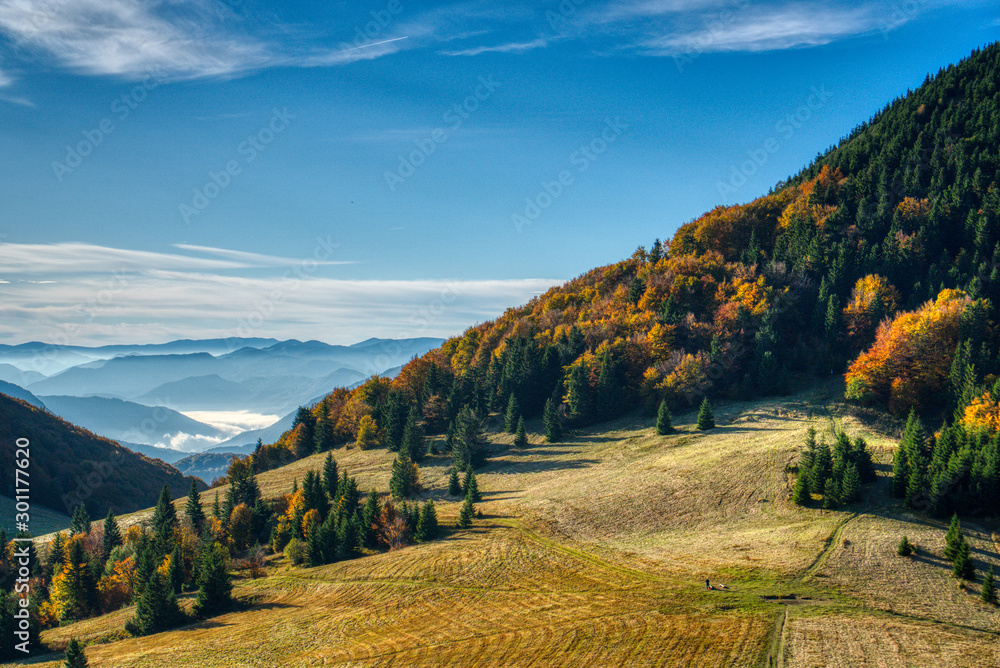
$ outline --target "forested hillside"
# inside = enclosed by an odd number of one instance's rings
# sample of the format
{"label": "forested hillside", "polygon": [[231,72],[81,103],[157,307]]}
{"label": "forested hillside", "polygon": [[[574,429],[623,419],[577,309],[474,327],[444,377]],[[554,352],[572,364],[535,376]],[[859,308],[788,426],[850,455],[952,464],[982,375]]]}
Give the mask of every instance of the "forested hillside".
{"label": "forested hillside", "polygon": [[1000,143],[1000,46],[994,44],[943,70],[908,95],[894,101],[786,183],[749,204],[717,208],[680,228],[668,242],[656,241],[621,262],[593,270],[455,338],[406,366],[394,381],[374,379],[355,391],[337,390],[310,411],[301,410],[295,428],[258,458],[258,468],[350,440],[398,450],[408,421],[434,434],[449,430],[458,450],[474,449],[479,421],[492,410],[503,413],[512,432],[518,419],[545,414],[548,429],[609,418],[637,406],[693,405],[705,396],[745,397],[781,393],[798,378],[848,373],[848,397],[902,414],[914,408],[937,419],[972,406],[969,420],[997,423],[998,410],[992,385],[998,366],[993,318],[1000,289],[1000,203],[997,147]]}
{"label": "forested hillside", "polygon": [[164,483],[177,495],[188,489],[192,481],[161,461],[150,459],[62,420],[43,410],[19,400],[0,395],[0,475],[5,482],[4,495],[13,496],[15,457],[15,444],[18,438],[27,438],[30,443],[29,464],[30,503],[68,514],[81,502],[93,517],[102,517],[111,509],[120,513],[148,507],[154,503]]}

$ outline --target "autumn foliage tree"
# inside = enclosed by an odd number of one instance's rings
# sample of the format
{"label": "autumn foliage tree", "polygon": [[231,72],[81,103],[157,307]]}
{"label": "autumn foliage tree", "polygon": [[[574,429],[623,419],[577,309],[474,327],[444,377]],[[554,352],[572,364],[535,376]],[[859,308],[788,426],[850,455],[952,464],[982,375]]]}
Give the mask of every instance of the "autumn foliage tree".
{"label": "autumn foliage tree", "polygon": [[893,413],[904,414],[912,408],[925,405],[945,390],[953,357],[959,337],[962,314],[973,301],[963,291],[943,290],[934,301],[929,301],[917,310],[901,314],[890,322],[885,322],[879,327],[874,344],[851,364],[847,374],[847,398],[865,403],[885,402]]}

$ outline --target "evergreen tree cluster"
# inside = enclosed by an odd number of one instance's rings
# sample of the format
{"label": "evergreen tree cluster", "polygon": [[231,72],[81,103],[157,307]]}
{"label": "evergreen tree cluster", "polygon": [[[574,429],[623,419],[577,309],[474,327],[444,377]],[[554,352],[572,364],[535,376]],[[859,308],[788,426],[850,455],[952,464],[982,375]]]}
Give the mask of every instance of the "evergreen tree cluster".
{"label": "evergreen tree cluster", "polygon": [[926,432],[918,416],[911,412],[893,462],[893,495],[902,499],[913,509],[934,516],[943,517],[955,512],[979,512],[992,515],[1000,513],[1000,433],[970,428],[960,422],[943,426],[937,438]]}
{"label": "evergreen tree cluster", "polygon": [[814,494],[822,495],[822,506],[828,509],[860,500],[863,484],[875,481],[874,466],[865,441],[859,437],[852,441],[844,432],[838,432],[832,449],[823,438],[817,443],[815,429],[810,428],[805,439],[806,450],[801,455],[798,464],[798,473],[793,493],[793,502],[803,506],[812,505]]}

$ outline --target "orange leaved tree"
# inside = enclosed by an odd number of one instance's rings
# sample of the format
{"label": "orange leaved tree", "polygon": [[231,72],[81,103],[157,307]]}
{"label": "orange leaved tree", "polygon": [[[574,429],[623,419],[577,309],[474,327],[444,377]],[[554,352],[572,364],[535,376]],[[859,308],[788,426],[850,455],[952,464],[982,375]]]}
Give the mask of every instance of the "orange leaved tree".
{"label": "orange leaved tree", "polygon": [[901,415],[915,407],[919,408],[936,394],[945,390],[949,371],[959,337],[961,315],[973,301],[963,292],[956,290],[943,290],[934,301],[929,301],[915,311],[902,313],[890,322],[886,321],[879,326],[874,344],[851,363],[846,377],[847,385],[846,398],[864,403],[887,403],[891,412]]}

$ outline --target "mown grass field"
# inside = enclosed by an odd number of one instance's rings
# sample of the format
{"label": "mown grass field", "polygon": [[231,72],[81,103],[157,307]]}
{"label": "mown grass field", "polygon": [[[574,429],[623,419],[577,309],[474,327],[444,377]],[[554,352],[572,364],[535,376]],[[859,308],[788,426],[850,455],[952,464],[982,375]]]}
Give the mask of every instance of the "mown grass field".
{"label": "mown grass field", "polygon": [[[500,452],[477,476],[484,495],[481,518],[467,531],[452,530],[442,540],[314,569],[292,568],[276,557],[266,578],[239,581],[236,592],[248,607],[192,626],[145,638],[109,641],[131,613],[127,610],[44,632],[44,643],[58,650],[73,636],[92,641],[86,652],[91,666],[779,666],[807,668],[829,666],[931,667],[1000,666],[997,609],[978,602],[978,583],[962,591],[940,558],[945,526],[907,512],[884,492],[894,442],[837,410],[835,388],[821,388],[785,399],[716,406],[718,429],[702,434],[693,429],[694,414],[677,416],[678,434],[661,437],[654,434],[652,418],[632,416],[571,435],[566,443],[550,445],[532,433],[532,446],[521,452],[506,449],[510,435],[492,434]],[[867,439],[879,464],[880,482],[867,489],[865,502],[836,511],[798,508],[790,503],[793,463],[810,424],[829,438],[834,425]],[[385,451],[338,450],[334,455],[364,489],[387,490],[391,458]],[[421,464],[422,498],[435,498],[442,523],[453,527],[460,503],[446,494],[449,461],[443,456]],[[320,454],[258,477],[265,496],[282,493],[324,459]],[[1000,563],[991,525],[967,526],[978,568]],[[898,558],[894,549],[904,532],[920,548],[915,559]],[[729,585],[726,591],[706,591],[704,579]],[[60,666],[51,654],[37,665]]]}

